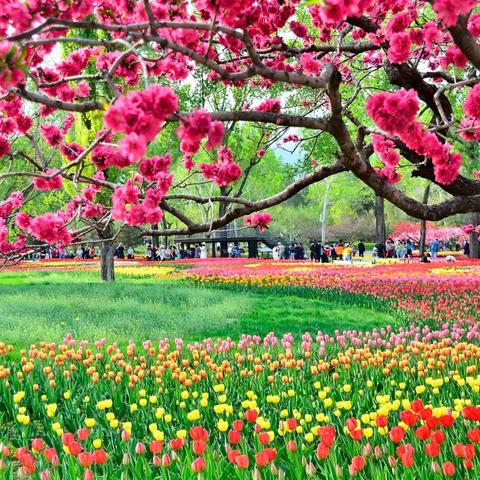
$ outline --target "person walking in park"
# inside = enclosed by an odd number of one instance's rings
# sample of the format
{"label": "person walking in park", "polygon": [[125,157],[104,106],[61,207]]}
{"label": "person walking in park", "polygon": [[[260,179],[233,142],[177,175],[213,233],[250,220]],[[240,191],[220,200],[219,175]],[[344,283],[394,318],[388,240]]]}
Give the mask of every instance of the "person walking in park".
{"label": "person walking in park", "polygon": [[432,258],[436,258],[438,255],[439,250],[440,248],[440,244],[438,239],[436,239],[432,241],[430,247],[430,253]]}
{"label": "person walking in park", "polygon": [[358,242],[358,249],[359,257],[363,258],[366,250],[366,247],[363,240],[360,240],[359,244]]}

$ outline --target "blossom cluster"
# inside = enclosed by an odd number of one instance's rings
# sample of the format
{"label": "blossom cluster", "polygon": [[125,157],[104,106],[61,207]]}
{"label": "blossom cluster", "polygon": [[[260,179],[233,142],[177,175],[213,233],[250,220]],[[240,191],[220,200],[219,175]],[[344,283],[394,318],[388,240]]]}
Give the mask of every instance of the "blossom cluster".
{"label": "blossom cluster", "polygon": [[417,119],[417,113],[419,109],[419,104],[417,94],[414,90],[407,90],[401,89],[396,92],[387,92],[372,95],[367,102],[367,112],[379,127],[389,135],[395,135],[409,148],[418,154],[427,157],[432,160],[436,179],[439,183],[448,185],[458,177],[461,165],[462,158],[459,153],[451,151],[452,146],[447,143],[442,143],[434,133],[428,131]]}

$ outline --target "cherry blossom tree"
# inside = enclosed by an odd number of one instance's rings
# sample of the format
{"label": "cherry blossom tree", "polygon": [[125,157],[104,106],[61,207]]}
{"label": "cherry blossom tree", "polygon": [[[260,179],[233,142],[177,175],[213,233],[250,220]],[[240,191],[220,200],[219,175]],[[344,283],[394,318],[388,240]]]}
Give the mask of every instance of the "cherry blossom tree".
{"label": "cherry blossom tree", "polygon": [[[480,14],[473,0],[384,0],[311,0],[305,3],[295,0],[4,0],[0,7],[0,182],[27,180],[21,191],[12,191],[0,204],[0,253],[7,258],[19,257],[29,247],[29,238],[60,247],[79,242],[94,230],[103,244],[104,279],[112,279],[113,224],[127,224],[138,228],[139,236],[208,233],[244,216],[252,228],[265,229],[272,218],[265,210],[287,200],[310,185],[347,170],[377,194],[414,217],[435,221],[454,214],[480,212],[480,174],[474,171],[471,179],[462,172],[462,145],[480,140],[480,81],[476,73],[480,65]],[[225,139],[225,125],[246,122],[281,131],[296,142],[335,140],[336,154],[313,162],[311,170],[274,195],[255,200],[224,193],[245,175]],[[225,99],[251,85],[259,92],[254,102],[231,109],[211,109],[207,98],[199,108],[183,112],[180,91],[200,78],[223,85]],[[449,193],[450,199],[430,206],[408,195],[397,186],[402,175],[425,178]],[[69,191],[71,198],[60,210],[31,215],[27,206],[43,193],[57,190]],[[152,147],[166,130],[176,137],[183,159],[183,176],[174,178],[178,157],[171,150],[152,156]],[[90,114],[103,125],[85,145],[75,138],[76,124]],[[220,203],[225,207],[205,222],[185,214],[185,202],[197,205]],[[212,183],[211,195],[193,195],[188,186],[200,180]],[[165,213],[174,217],[180,226],[152,231],[149,225],[160,224]],[[200,163],[204,151],[212,160]],[[260,147],[258,159],[266,153]]]}

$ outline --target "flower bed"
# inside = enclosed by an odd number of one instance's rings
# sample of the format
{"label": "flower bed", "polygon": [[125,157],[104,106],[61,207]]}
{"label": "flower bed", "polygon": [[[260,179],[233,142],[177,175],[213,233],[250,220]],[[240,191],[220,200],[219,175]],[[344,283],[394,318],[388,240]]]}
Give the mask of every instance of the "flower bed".
{"label": "flower bed", "polygon": [[350,475],[372,479],[455,477],[476,478],[480,470],[476,444],[480,442],[479,309],[478,290],[480,279],[478,262],[466,262],[454,267],[435,264],[376,265],[362,268],[289,262],[206,261],[174,271],[174,265],[127,267],[120,274],[152,275],[164,278],[176,277],[205,284],[220,283],[227,288],[277,288],[320,295],[350,295],[384,302],[404,317],[404,325],[396,329],[388,326],[364,333],[352,325],[352,330],[301,336],[268,334],[265,338],[245,334],[239,339],[207,339],[186,346],[181,339],[146,342],[121,348],[101,340],[91,343],[67,335],[61,345],[42,343],[22,352],[0,343],[0,475],[39,478],[134,478],[211,479],[335,478]]}

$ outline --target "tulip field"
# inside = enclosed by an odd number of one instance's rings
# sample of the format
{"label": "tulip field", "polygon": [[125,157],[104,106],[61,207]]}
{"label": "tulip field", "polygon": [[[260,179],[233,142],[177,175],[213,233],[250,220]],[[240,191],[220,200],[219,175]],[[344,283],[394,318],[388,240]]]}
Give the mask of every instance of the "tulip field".
{"label": "tulip field", "polygon": [[[355,303],[388,312],[396,321],[371,330],[356,324],[345,330],[309,331],[302,335],[272,331],[263,337],[247,330],[237,338],[226,327],[223,336],[185,341],[181,338],[147,338],[122,344],[103,338],[78,338],[66,331],[62,342],[53,343],[49,337],[26,348],[0,341],[0,478],[63,479],[306,479],[331,479],[335,478],[384,479],[480,478],[480,452],[480,262],[471,261],[391,264],[325,265],[302,262],[210,259],[150,265],[141,261],[117,265],[118,283],[131,278],[148,278],[159,284],[167,280],[192,288],[208,288],[244,296],[268,290],[304,298],[325,298],[343,305],[346,316]],[[97,268],[93,262],[22,262],[9,270],[25,276],[35,270],[62,271],[67,275]]]}

